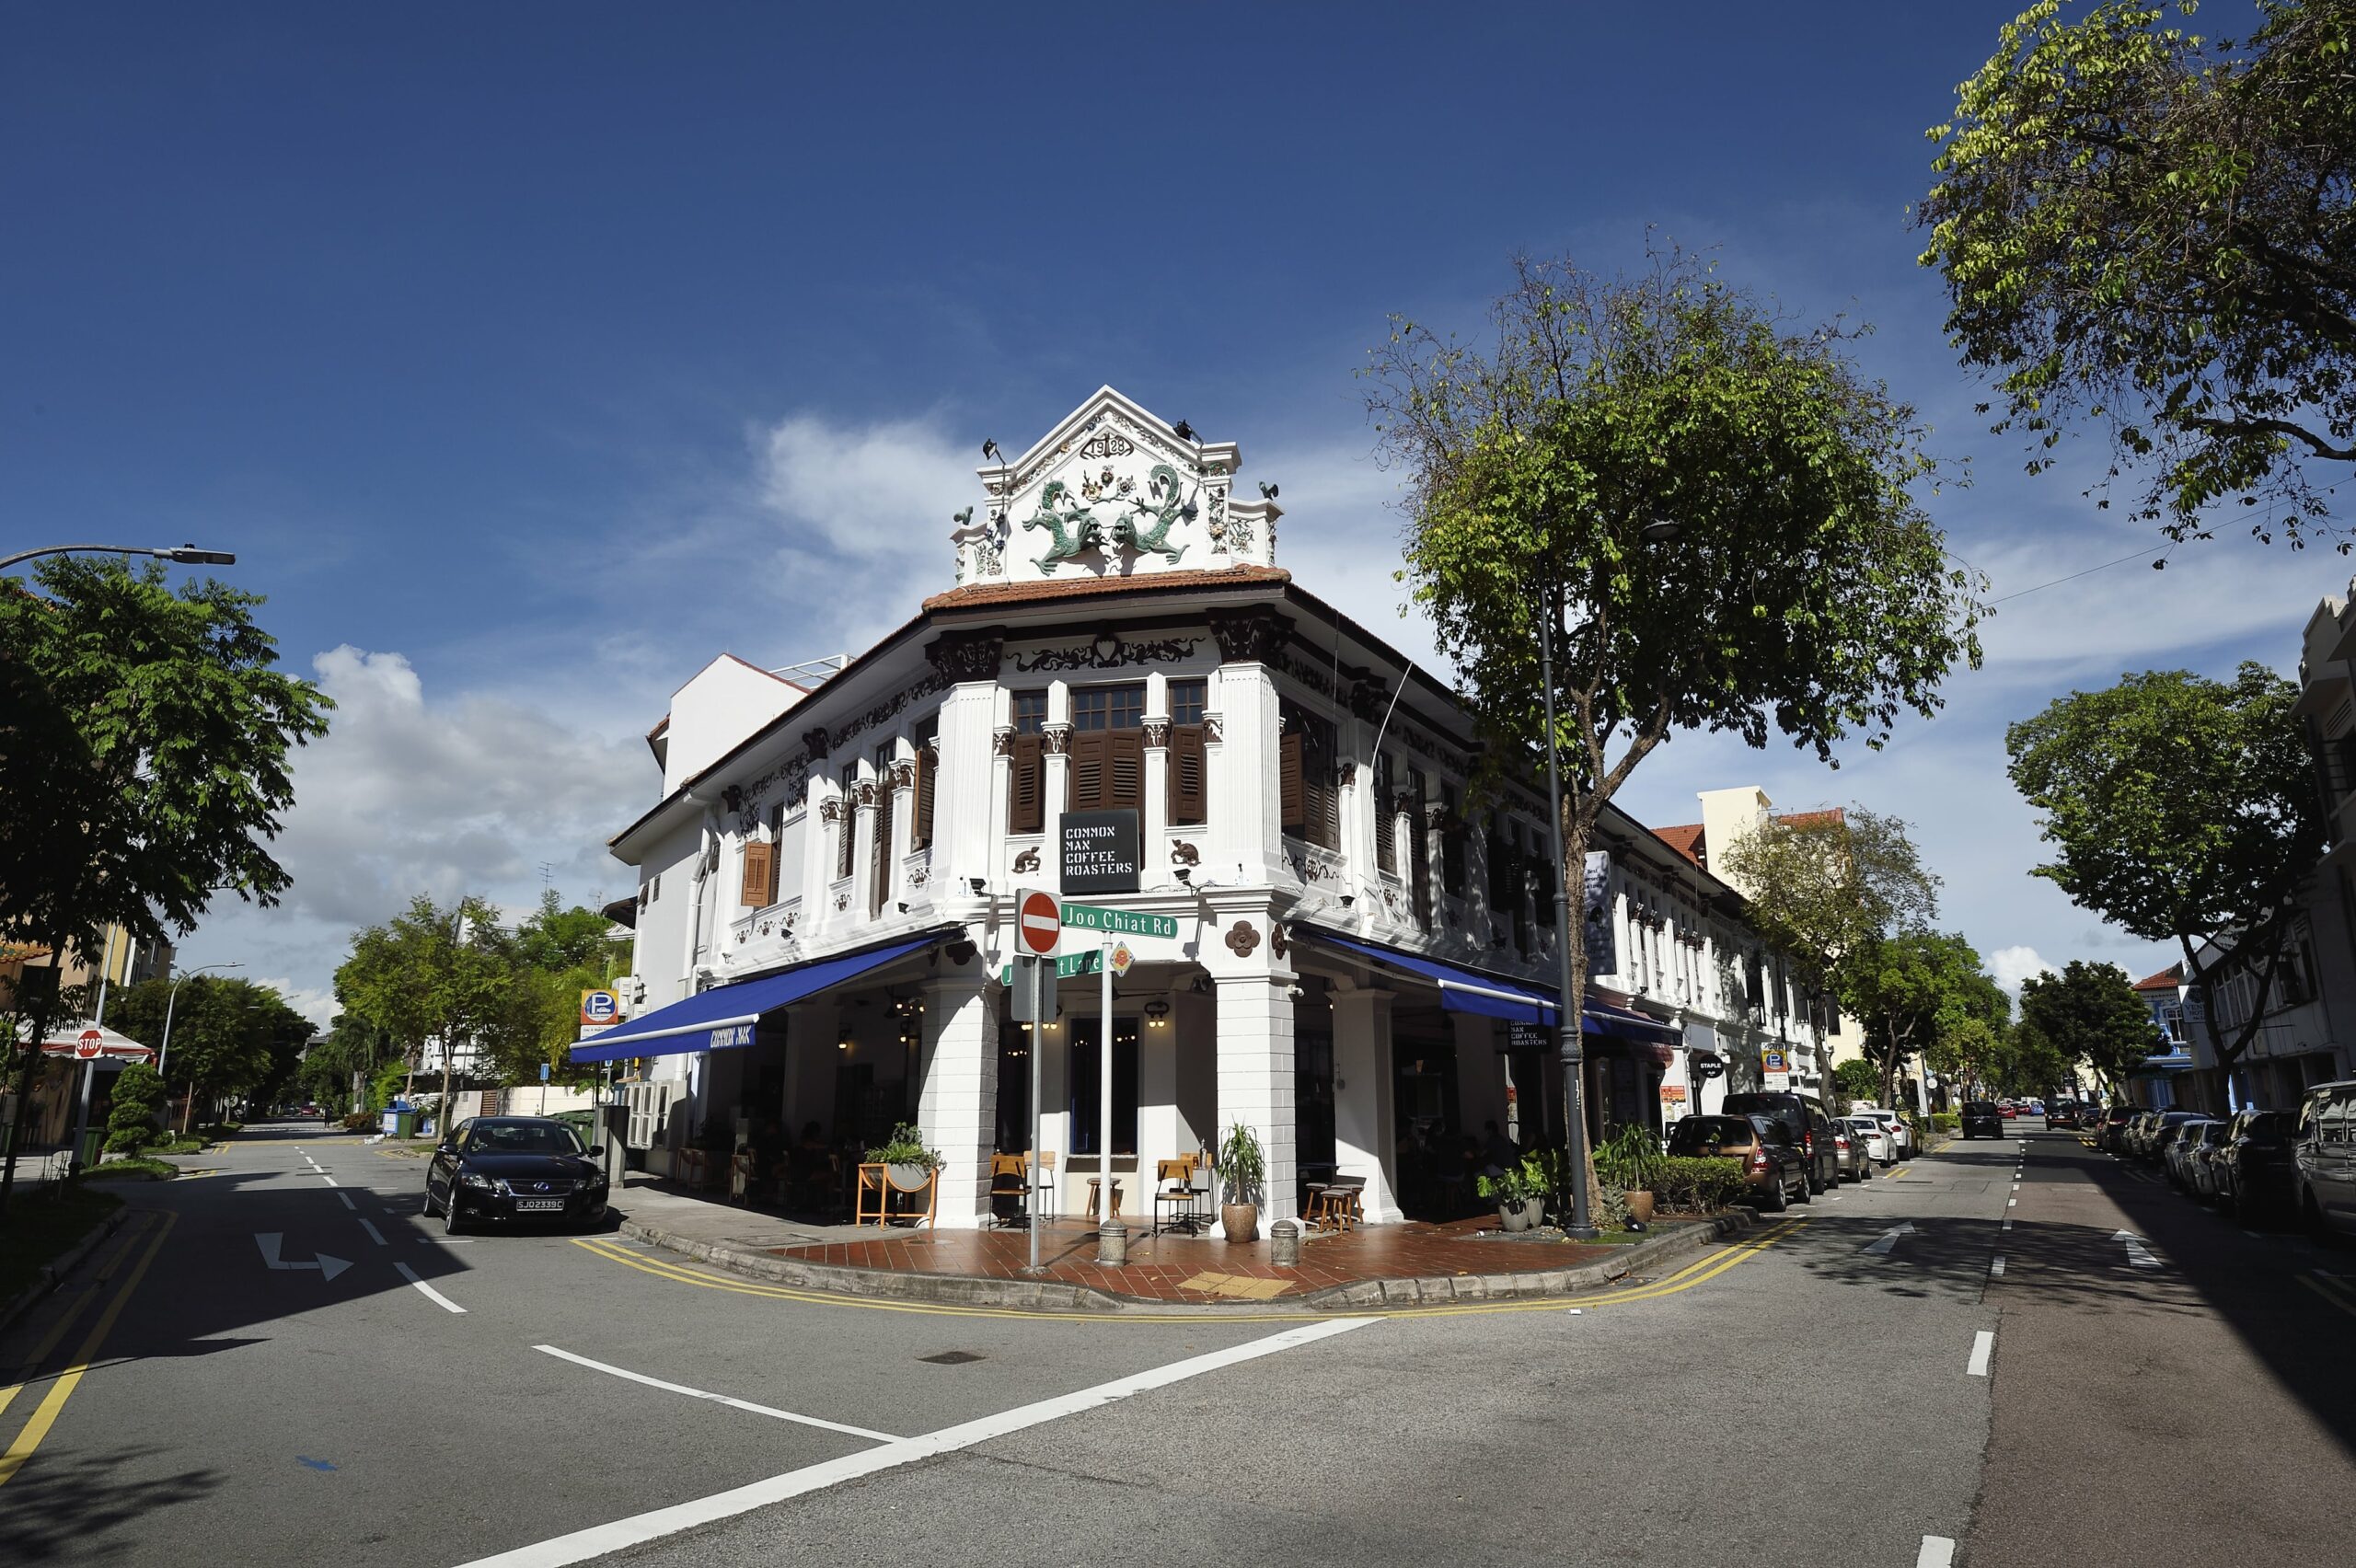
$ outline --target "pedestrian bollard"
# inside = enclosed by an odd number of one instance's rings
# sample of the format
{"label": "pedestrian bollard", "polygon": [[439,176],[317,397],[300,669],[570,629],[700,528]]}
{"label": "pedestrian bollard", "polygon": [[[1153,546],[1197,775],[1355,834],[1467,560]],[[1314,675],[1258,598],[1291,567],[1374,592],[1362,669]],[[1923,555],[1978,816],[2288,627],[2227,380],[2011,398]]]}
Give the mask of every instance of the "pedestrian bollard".
{"label": "pedestrian bollard", "polygon": [[1297,1266],[1299,1261],[1300,1229],[1297,1222],[1287,1219],[1277,1221],[1271,1227],[1272,1263],[1277,1266]]}
{"label": "pedestrian bollard", "polygon": [[1101,1226],[1098,1234],[1098,1252],[1096,1261],[1099,1265],[1119,1266],[1126,1264],[1126,1230],[1125,1226],[1109,1222]]}

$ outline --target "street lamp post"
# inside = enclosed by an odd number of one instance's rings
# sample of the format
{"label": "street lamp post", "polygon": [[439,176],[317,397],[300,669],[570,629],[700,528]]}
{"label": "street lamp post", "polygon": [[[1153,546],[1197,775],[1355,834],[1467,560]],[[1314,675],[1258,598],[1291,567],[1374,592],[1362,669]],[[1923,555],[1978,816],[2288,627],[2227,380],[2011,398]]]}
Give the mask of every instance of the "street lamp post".
{"label": "street lamp post", "polygon": [[0,570],[5,570],[27,560],[49,555],[74,553],[112,553],[152,556],[184,564],[213,565],[234,565],[237,559],[234,553],[202,549],[190,543],[179,547],[137,547],[109,545],[72,545],[39,548],[0,559]]}
{"label": "street lamp post", "polygon": [[1556,917],[1556,943],[1559,960],[1558,1045],[1565,1078],[1568,1175],[1572,1189],[1572,1216],[1565,1234],[1576,1239],[1591,1239],[1599,1234],[1589,1214],[1585,1147],[1582,1020],[1573,1014],[1574,982],[1567,875],[1561,821],[1562,804],[1552,651],[1555,623],[1561,612],[1560,597],[1551,594],[1540,631],[1550,806],[1550,825]]}

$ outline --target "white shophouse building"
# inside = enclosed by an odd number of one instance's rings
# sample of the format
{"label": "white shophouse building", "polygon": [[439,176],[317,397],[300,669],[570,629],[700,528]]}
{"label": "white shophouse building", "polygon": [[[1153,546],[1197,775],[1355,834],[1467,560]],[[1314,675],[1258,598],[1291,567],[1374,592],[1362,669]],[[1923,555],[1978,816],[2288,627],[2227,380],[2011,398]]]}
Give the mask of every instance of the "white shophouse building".
{"label": "white shophouse building", "polygon": [[[1258,1132],[1269,1171],[1263,1225],[1296,1213],[1300,1182],[1325,1172],[1365,1178],[1366,1218],[1388,1222],[1431,1202],[1447,1151],[1493,1119],[1528,1142],[1561,1136],[1563,1094],[1550,1038],[1513,1024],[1551,1011],[1555,970],[1542,797],[1474,802],[1475,742],[1456,696],[1277,566],[1278,506],[1238,494],[1240,449],[1191,438],[1106,387],[1018,458],[985,467],[952,533],[956,575],[884,640],[841,665],[774,674],[722,656],[684,686],[649,740],[664,771],[661,799],[611,845],[638,873],[635,972],[646,993],[637,1017],[576,1049],[576,1058],[639,1061],[635,1138],[657,1170],[686,1142],[724,1148],[772,1116],[852,1147],[910,1118],[946,1158],[939,1223],[971,1227],[987,1218],[989,1156],[1031,1147],[1029,1033],[1008,1018],[1014,891],[1058,887],[1067,816],[1135,828],[1137,890],[1067,897],[1174,924],[1174,936],[1126,936],[1137,963],[1114,987],[1111,1162],[1127,1216],[1142,1217],[1155,1160],[1212,1146],[1238,1121]],[[1761,1044],[1813,1036],[1809,1003],[1742,927],[1739,895],[1622,813],[1604,821],[1589,914],[1601,941],[1586,1037],[1591,1124],[1649,1121],[1759,1080]],[[1078,1213],[1102,1160],[1098,974],[1061,980],[1058,1019],[1041,1032],[1040,1147],[1057,1153],[1063,1212]]]}

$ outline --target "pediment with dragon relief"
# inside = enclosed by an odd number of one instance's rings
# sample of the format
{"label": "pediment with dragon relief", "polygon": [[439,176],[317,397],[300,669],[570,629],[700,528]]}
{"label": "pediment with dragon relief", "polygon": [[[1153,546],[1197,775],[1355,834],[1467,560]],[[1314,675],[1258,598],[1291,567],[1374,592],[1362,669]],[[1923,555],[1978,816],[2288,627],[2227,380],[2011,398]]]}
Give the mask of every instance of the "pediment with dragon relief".
{"label": "pediment with dragon relief", "polygon": [[1241,564],[1273,565],[1275,522],[1280,512],[1265,490],[1258,502],[1241,502],[1230,494],[1241,455],[1234,443],[1204,443],[1182,423],[1172,427],[1106,386],[1021,456],[980,468],[985,501],[956,514],[953,535],[959,584],[1141,576],[1161,571],[1216,570]]}

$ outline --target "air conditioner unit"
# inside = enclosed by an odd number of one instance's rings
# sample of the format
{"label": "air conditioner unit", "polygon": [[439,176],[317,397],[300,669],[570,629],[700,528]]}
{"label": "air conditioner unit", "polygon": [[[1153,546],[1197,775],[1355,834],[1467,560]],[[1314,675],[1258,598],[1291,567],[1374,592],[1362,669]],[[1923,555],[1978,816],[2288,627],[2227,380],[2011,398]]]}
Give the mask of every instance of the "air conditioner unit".
{"label": "air conditioner unit", "polygon": [[647,992],[646,981],[636,975],[623,975],[613,981],[611,988],[625,1007],[635,1008],[643,1005]]}

